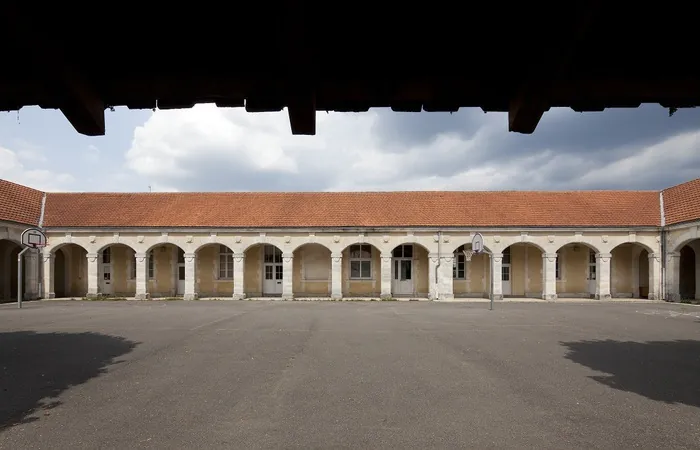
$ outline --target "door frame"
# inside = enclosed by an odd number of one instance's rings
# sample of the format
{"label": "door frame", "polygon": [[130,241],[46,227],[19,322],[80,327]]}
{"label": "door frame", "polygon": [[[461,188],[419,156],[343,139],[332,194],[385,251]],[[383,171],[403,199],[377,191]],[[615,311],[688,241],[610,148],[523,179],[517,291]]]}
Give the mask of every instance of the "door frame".
{"label": "door frame", "polygon": [[[281,296],[283,292],[284,269],[281,249],[271,244],[263,244],[260,251],[261,253],[261,288],[260,292],[263,297],[274,297]],[[271,284],[276,288],[271,292],[266,289],[266,284],[265,273],[267,265],[271,267],[273,277]],[[265,262],[265,256],[266,248],[270,248],[274,249],[273,255],[276,255],[279,251],[279,262],[275,262],[275,256],[273,256],[273,262]],[[280,269],[281,278],[279,280],[276,278],[278,265]]]}
{"label": "door frame", "polygon": [[[106,295],[114,295],[114,287],[113,268],[111,246],[107,246],[100,252],[98,256],[99,266],[99,292]],[[109,262],[105,263],[104,260],[104,255],[105,251],[108,251],[109,258]],[[109,277],[109,283],[106,283],[104,276],[106,272],[105,269],[108,269]]]}
{"label": "door frame", "polygon": [[[589,252],[587,260],[587,272],[588,290],[590,296],[595,297],[596,293],[597,285],[597,262],[596,255],[595,251],[589,248],[588,251]],[[590,260],[592,256],[593,261]]]}
{"label": "door frame", "polygon": [[[416,255],[416,246],[412,243],[398,244],[392,251],[391,268],[391,291],[392,295],[403,296],[416,296],[416,287],[415,278],[416,274],[415,270],[416,264],[415,265]],[[405,280],[397,280],[397,268],[400,274],[401,266],[401,261],[410,261],[411,276],[410,283],[410,292],[399,291],[399,286],[404,286],[409,283]],[[405,256],[394,256],[394,252],[400,247],[402,248],[401,254],[403,255],[403,248],[407,247],[411,247],[411,256],[407,257]]]}

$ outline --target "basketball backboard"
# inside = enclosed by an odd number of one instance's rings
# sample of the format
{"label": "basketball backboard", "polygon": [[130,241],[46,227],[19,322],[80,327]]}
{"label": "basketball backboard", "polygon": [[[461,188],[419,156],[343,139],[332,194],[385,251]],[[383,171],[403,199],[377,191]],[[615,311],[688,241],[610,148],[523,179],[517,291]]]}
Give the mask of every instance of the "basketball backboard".
{"label": "basketball backboard", "polygon": [[483,237],[481,233],[477,233],[473,236],[472,243],[472,251],[475,253],[479,253],[483,252],[484,248],[484,242]]}
{"label": "basketball backboard", "polygon": [[25,246],[31,248],[39,248],[47,246],[47,239],[44,233],[40,230],[36,228],[30,228],[23,231],[21,235],[21,243]]}

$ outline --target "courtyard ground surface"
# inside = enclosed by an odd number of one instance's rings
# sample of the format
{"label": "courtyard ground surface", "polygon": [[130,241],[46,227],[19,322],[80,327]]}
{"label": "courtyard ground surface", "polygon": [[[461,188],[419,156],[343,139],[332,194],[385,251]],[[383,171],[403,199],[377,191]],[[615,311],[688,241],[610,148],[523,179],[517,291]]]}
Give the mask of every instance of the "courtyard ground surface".
{"label": "courtyard ground surface", "polygon": [[700,438],[700,306],[663,303],[498,303],[492,312],[486,303],[169,301],[133,302],[47,301],[25,303],[22,310],[10,304],[0,306],[0,449],[179,448],[603,448],[696,448]]}

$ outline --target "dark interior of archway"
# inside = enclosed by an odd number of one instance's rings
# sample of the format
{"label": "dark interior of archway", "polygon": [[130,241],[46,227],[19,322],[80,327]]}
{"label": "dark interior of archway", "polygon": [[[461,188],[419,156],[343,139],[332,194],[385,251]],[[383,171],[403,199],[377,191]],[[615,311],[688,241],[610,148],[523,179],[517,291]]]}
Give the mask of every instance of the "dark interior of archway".
{"label": "dark interior of archway", "polygon": [[54,289],[55,297],[58,298],[66,297],[66,288],[65,283],[66,277],[66,273],[65,256],[63,251],[59,249],[56,251],[54,263]]}
{"label": "dark interior of archway", "polygon": [[640,253],[638,263],[638,272],[639,294],[639,298],[648,298],[649,290],[649,255],[648,250],[644,249]]}
{"label": "dark interior of archway", "polygon": [[690,246],[686,245],[680,250],[680,276],[679,280],[680,294],[681,299],[694,299],[696,290],[696,276],[695,252]]}

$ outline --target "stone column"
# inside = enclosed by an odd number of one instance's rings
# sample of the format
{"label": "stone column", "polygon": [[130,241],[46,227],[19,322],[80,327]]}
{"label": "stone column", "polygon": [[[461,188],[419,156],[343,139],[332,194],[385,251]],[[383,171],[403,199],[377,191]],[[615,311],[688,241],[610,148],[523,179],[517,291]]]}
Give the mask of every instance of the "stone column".
{"label": "stone column", "polygon": [[694,299],[700,299],[700,245],[694,245],[695,257],[695,294]]}
{"label": "stone column", "polygon": [[454,285],[452,279],[452,265],[454,262],[454,255],[451,253],[440,256],[440,266],[438,269],[438,287],[440,296],[439,296],[438,300],[454,300]]}
{"label": "stone column", "polygon": [[54,259],[55,255],[48,250],[43,253],[42,258],[44,266],[43,270],[42,297],[48,299],[55,298],[54,285]]}
{"label": "stone column", "polygon": [[283,253],[282,257],[283,273],[282,295],[282,299],[287,300],[291,300],[294,298],[293,289],[293,253]]}
{"label": "stone column", "polygon": [[195,287],[196,287],[196,253],[184,253],[185,267],[185,281],[184,294],[183,296],[184,300],[196,300],[198,297]]}
{"label": "stone column", "polygon": [[147,254],[142,252],[135,254],[135,261],[136,269],[135,267],[136,277],[136,287],[135,298],[139,300],[146,300],[150,298],[150,294],[148,293],[147,278]]}
{"label": "stone column", "polygon": [[502,283],[502,267],[503,253],[492,253],[491,256],[491,282],[492,284],[491,291],[494,300],[503,300]]}
{"label": "stone column", "polygon": [[661,299],[661,259],[660,254],[654,253],[649,253],[648,257],[649,265],[648,263],[649,271],[649,281],[648,300],[657,300]]}
{"label": "stone column", "polygon": [[34,249],[30,249],[23,255],[24,261],[24,279],[25,281],[23,291],[23,296],[25,300],[29,300],[38,298],[39,269],[38,262],[39,261],[38,254],[38,250]]}
{"label": "stone column", "polygon": [[391,285],[391,275],[392,277],[391,269],[392,255],[390,251],[388,252],[381,252],[381,257],[380,294],[380,298],[392,298]]}
{"label": "stone column", "polygon": [[596,253],[596,290],[595,299],[600,300],[606,300],[611,299],[610,281],[611,277],[611,272],[610,268],[612,255],[609,253]]}
{"label": "stone column", "polygon": [[241,300],[245,298],[244,284],[245,266],[245,253],[237,253],[233,255],[233,294],[232,296],[234,300]]}
{"label": "stone column", "polygon": [[440,260],[438,253],[428,253],[428,261],[429,299],[432,300],[439,300],[441,291],[438,284],[439,276],[436,271],[438,270],[438,263]]}
{"label": "stone column", "polygon": [[331,253],[331,299],[338,300],[342,299],[342,253]]}
{"label": "stone column", "polygon": [[99,292],[99,272],[98,268],[99,254],[97,253],[87,253],[86,257],[87,261],[87,297],[96,297]]}
{"label": "stone column", "polygon": [[557,297],[556,271],[557,253],[543,253],[542,256],[543,261],[542,264],[542,296],[543,300],[551,301],[555,301]]}
{"label": "stone column", "polygon": [[680,252],[668,252],[667,255],[666,278],[666,300],[674,302],[680,302]]}

